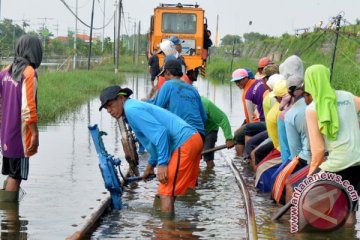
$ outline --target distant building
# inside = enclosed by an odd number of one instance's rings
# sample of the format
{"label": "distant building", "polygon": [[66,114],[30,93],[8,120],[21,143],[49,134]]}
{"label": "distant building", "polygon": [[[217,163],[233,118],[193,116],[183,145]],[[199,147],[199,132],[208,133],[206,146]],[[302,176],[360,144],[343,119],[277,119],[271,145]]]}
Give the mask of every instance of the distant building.
{"label": "distant building", "polygon": [[[89,36],[86,34],[78,34],[76,35],[77,39],[79,39],[85,42],[85,43],[89,43],[90,41],[90,36]],[[55,38],[53,38],[62,42],[67,42],[69,38],[68,36],[59,36]],[[96,37],[93,37],[93,41],[98,41],[100,40]]]}

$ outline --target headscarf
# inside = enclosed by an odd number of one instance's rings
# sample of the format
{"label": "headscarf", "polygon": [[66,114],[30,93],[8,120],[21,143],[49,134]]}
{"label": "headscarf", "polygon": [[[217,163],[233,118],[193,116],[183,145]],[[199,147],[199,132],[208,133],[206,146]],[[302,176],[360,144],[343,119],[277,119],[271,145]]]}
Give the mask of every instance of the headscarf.
{"label": "headscarf", "polygon": [[312,97],[316,107],[316,111],[320,132],[325,135],[328,139],[332,140],[336,140],[339,129],[339,119],[337,109],[337,101],[334,89],[330,86],[330,72],[328,68],[323,65],[317,64],[319,65],[313,65],[307,68],[305,72],[304,82],[305,84],[305,92],[309,93]]}
{"label": "headscarf", "polygon": [[35,69],[39,67],[41,63],[42,59],[42,48],[40,40],[36,36],[22,35],[16,44],[15,53],[15,57],[13,62],[10,66],[9,70],[8,70],[10,74],[15,81],[20,82],[22,77],[22,73],[27,66],[30,65]]}
{"label": "headscarf", "polygon": [[[279,72],[284,76],[286,80],[290,78],[289,77],[296,75],[297,76],[303,77],[304,75],[304,68],[302,60],[297,56],[295,55],[293,55],[289,57],[279,66]],[[291,87],[289,84],[288,87]]]}

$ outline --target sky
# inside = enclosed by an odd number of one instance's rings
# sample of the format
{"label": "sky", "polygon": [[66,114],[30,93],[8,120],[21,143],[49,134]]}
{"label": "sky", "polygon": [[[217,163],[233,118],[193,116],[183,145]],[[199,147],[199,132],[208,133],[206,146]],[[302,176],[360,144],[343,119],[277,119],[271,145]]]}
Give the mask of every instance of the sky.
{"label": "sky", "polygon": [[[270,1],[262,0],[199,0],[195,1],[187,0],[183,4],[193,4],[198,3],[205,11],[209,28],[215,37],[217,16],[219,16],[218,33],[220,39],[227,34],[240,35],[249,32],[257,32],[273,36],[280,36],[284,33],[294,34],[296,29],[307,28],[311,29],[322,21],[326,24],[335,16],[342,12],[347,23],[354,23],[359,18],[360,0],[274,0]],[[5,18],[12,19],[20,26],[24,19],[31,25],[26,30],[36,30],[45,24],[55,36],[66,36],[69,30],[75,30],[75,18],[60,0],[0,0],[0,21]],[[122,31],[132,34],[134,30],[134,22],[141,22],[141,32],[145,33],[149,28],[150,17],[155,7],[162,3],[177,3],[181,0],[123,0],[123,6],[125,14],[125,27],[122,23]],[[95,0],[94,21],[94,27],[103,27],[104,9],[105,11],[105,23],[111,22],[105,29],[105,36],[114,37],[114,27],[112,17],[115,10],[115,0]],[[93,0],[78,0],[78,17],[90,26],[92,4]],[[89,34],[89,28],[78,22],[78,33],[84,33]],[[64,0],[75,12],[76,0]],[[102,30],[94,30],[94,36],[102,37]]]}

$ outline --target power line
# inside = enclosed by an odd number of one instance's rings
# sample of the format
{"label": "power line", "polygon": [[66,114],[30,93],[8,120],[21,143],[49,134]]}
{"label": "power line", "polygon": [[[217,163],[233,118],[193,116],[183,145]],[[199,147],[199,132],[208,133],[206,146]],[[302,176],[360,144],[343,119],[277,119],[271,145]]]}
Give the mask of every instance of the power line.
{"label": "power line", "polygon": [[[65,6],[72,14],[75,18],[85,26],[89,28],[91,28],[91,26],[87,24],[81,19],[77,16],[69,6],[64,0],[60,0]],[[93,29],[97,30],[101,30],[108,26],[112,21],[112,20],[114,17],[114,15],[112,15],[112,16],[108,22],[102,27],[93,27]]]}
{"label": "power line", "polygon": [[305,52],[311,48],[321,37],[325,35],[324,31],[322,34],[321,34],[308,45],[305,49],[300,52],[299,53],[300,56]]}

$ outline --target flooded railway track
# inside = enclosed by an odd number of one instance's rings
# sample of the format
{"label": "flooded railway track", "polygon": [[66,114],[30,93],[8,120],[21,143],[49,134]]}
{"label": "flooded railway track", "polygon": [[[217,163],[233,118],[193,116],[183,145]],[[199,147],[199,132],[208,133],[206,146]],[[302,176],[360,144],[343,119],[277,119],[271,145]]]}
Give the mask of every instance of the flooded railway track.
{"label": "flooded railway track", "polygon": [[[257,232],[257,228],[255,219],[255,215],[251,198],[250,193],[241,173],[231,158],[219,151],[217,155],[218,157],[217,162],[221,162],[223,165],[218,167],[227,168],[227,176],[225,176],[226,182],[232,183],[236,183],[238,190],[236,190],[236,185],[232,190],[231,196],[228,197],[226,205],[230,205],[230,211],[234,211],[234,206],[238,210],[242,208],[244,212],[243,214],[234,214],[238,219],[232,219],[235,217],[229,217],[239,224],[238,226],[243,230],[246,235],[246,239],[258,239]],[[84,223],[70,236],[66,239],[82,239],[80,238],[96,235],[96,231],[100,231],[95,227],[99,225],[111,224],[108,222],[112,220],[123,222],[125,220],[117,219],[113,219],[112,215],[120,216],[116,213],[112,211],[105,211],[109,208],[111,200],[108,193],[103,200],[92,211],[84,220]],[[219,181],[212,178],[204,178],[204,174],[207,175],[206,171],[203,171],[199,176],[200,185],[195,193],[199,195],[196,199],[199,203],[195,204],[194,208],[198,207],[198,208],[202,209],[206,204],[200,202],[203,195],[206,203],[209,201],[208,196],[204,196],[209,193],[209,188],[206,186],[213,185],[212,181]],[[182,204],[188,205],[187,201],[190,199],[190,202],[195,201],[192,199],[193,193],[188,197],[186,196],[178,201]],[[127,205],[135,207],[136,203],[131,203],[130,199],[126,199]],[[217,207],[207,206],[214,211],[217,211],[216,215],[221,215],[220,211],[216,210]],[[240,205],[232,203],[234,199],[242,199]],[[123,193],[137,191],[135,186],[135,190],[130,188]],[[125,207],[124,211],[128,214],[132,210]],[[206,215],[203,225],[207,225],[208,218]],[[218,189],[217,191],[221,196],[223,190]],[[219,205],[218,201],[214,201],[214,205]],[[181,226],[176,229],[177,232],[178,230],[185,227]],[[230,238],[237,238],[233,235],[229,235]],[[197,210],[201,215],[203,210],[198,210]],[[196,232],[199,227],[195,227],[194,232]],[[135,210],[133,214],[140,214]],[[203,223],[199,219],[199,226]],[[219,174],[220,178],[223,178],[222,174]],[[187,213],[180,213],[180,215],[184,215]],[[137,203],[137,198],[133,200]],[[138,199],[142,199],[141,195]],[[211,205],[211,201],[207,204]],[[221,179],[220,182],[225,180]]]}

